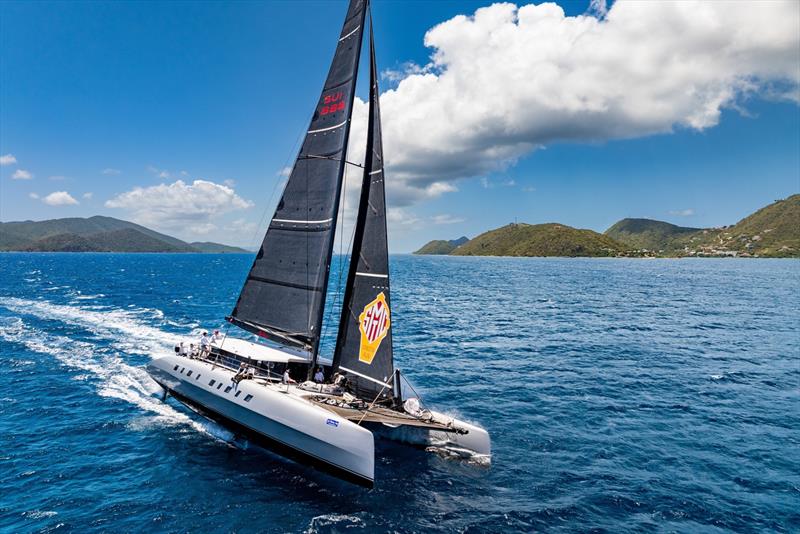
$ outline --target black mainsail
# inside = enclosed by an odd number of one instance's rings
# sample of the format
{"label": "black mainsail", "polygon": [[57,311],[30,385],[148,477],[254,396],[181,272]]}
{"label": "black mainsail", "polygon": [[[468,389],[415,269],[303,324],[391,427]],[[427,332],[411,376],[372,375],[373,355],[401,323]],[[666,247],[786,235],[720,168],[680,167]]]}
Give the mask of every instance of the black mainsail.
{"label": "black mainsail", "polygon": [[351,0],[330,70],[303,143],[274,215],[234,308],[228,320],[239,327],[276,342],[309,349],[316,358],[319,343],[344,169],[364,26],[367,0]]}
{"label": "black mainsail", "polygon": [[350,384],[359,395],[369,398],[392,396],[393,360],[386,212],[384,170],[378,86],[373,35],[370,30],[370,85],[367,148],[351,258],[332,370],[347,371]]}

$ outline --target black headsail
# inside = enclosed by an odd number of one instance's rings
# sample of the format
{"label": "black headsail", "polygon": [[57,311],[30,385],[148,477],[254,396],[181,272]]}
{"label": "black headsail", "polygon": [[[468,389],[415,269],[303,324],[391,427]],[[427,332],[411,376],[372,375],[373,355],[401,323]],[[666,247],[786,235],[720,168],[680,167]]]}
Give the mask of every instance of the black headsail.
{"label": "black headsail", "polygon": [[320,335],[339,204],[363,32],[367,0],[351,0],[333,61],[303,144],[256,258],[229,319],[233,324],[271,340],[308,349],[316,357]]}
{"label": "black headsail", "polygon": [[350,382],[361,397],[374,398],[380,395],[392,397],[393,360],[386,213],[381,126],[377,77],[373,36],[370,30],[370,91],[367,147],[358,214],[337,342],[332,369],[348,372]]}

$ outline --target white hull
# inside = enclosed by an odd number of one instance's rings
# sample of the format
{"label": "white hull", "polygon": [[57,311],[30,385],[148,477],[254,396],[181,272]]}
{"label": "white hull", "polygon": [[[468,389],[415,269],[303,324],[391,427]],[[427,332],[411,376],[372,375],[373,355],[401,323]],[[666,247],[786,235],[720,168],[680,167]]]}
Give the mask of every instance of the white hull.
{"label": "white hull", "polygon": [[148,366],[148,371],[159,384],[180,400],[245,434],[256,442],[283,455],[314,466],[346,480],[370,487],[374,485],[374,438],[372,432],[311,403],[292,393],[295,387],[244,380],[237,385],[232,382],[233,372],[205,361],[191,359],[175,355],[153,360]]}

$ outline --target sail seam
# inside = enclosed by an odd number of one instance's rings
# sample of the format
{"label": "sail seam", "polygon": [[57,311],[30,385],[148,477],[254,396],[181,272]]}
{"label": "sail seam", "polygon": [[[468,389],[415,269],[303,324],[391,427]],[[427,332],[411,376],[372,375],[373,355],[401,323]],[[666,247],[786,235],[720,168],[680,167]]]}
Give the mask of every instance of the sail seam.
{"label": "sail seam", "polygon": [[323,289],[320,287],[311,286],[286,282],[250,275],[247,279],[263,283],[267,283],[277,285],[310,291],[320,291]]}

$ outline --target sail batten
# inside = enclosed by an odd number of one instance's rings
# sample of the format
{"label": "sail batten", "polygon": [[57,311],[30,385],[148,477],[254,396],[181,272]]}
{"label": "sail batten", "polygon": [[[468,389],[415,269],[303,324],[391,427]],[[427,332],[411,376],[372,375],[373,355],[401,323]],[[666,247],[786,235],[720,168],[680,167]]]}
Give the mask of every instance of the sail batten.
{"label": "sail batten", "polygon": [[[301,346],[316,354],[318,348],[343,177],[345,161],[344,156],[349,135],[367,0],[351,0],[332,62],[304,140],[266,234],[230,317],[232,323],[273,341]],[[329,154],[326,158],[313,157],[319,154]]]}

